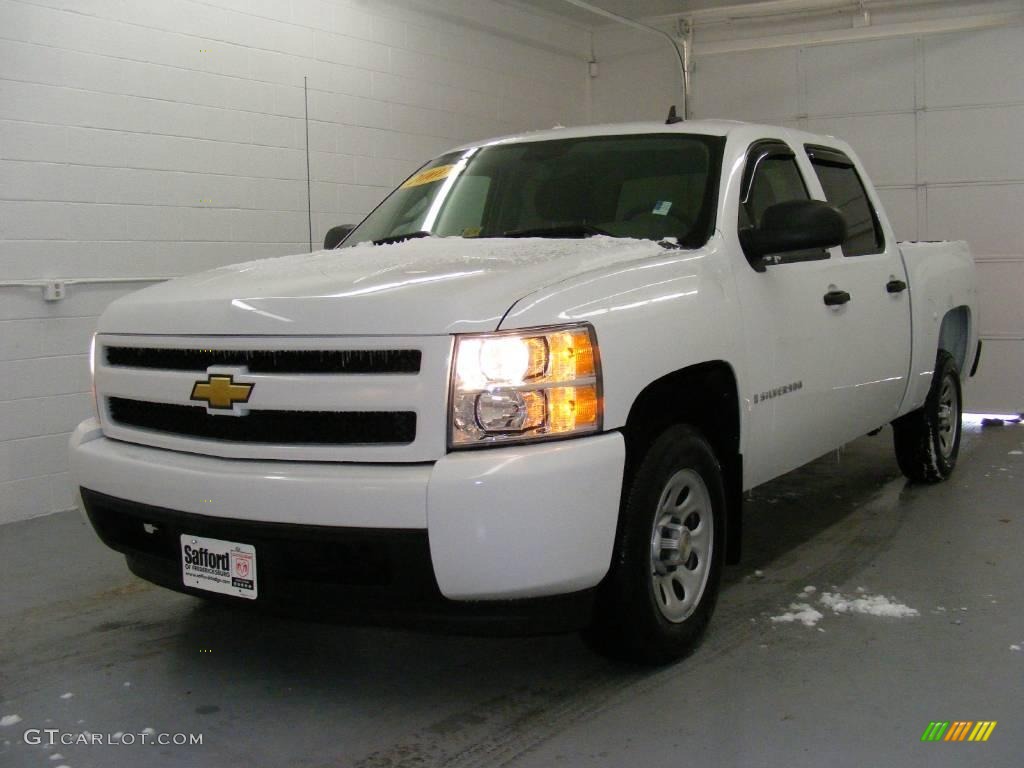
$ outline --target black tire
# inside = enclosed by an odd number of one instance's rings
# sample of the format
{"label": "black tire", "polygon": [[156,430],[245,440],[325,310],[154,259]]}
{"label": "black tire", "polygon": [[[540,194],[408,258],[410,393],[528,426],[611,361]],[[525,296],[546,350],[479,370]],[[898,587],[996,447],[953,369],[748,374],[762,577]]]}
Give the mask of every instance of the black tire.
{"label": "black tire", "polygon": [[[610,570],[599,591],[594,623],[585,636],[598,651],[615,659],[654,665],[666,664],[688,655],[698,644],[710,620],[717,599],[725,547],[724,529],[726,508],[721,468],[708,442],[692,427],[677,424],[664,431],[650,446],[623,497],[618,534]],[[703,586],[691,590],[682,583],[684,579]],[[678,547],[661,546],[676,536]],[[672,594],[665,593],[666,584],[671,584]]]}
{"label": "black tire", "polygon": [[947,351],[939,351],[929,394],[923,407],[893,422],[894,446],[899,467],[905,476],[915,483],[937,483],[946,480],[955,468],[959,451],[961,434],[962,398],[959,369],[954,359]]}

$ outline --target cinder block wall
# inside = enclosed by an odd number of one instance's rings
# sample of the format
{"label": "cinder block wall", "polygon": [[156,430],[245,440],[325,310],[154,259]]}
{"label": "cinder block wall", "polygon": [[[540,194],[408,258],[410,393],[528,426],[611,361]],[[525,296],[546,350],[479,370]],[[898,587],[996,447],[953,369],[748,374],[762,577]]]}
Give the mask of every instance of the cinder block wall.
{"label": "cinder block wall", "polygon": [[[0,0],[0,281],[85,277],[155,277],[176,275],[239,261],[308,249],[303,76],[308,77],[314,245],[331,225],[358,220],[397,182],[431,155],[464,141],[496,134],[584,121],[587,101],[587,32],[566,22],[487,0],[324,2],[313,0]],[[86,353],[97,316],[111,300],[138,285],[71,285],[63,302],[45,303],[38,288],[0,287],[0,523],[71,507],[66,451],[67,434],[92,408]]]}

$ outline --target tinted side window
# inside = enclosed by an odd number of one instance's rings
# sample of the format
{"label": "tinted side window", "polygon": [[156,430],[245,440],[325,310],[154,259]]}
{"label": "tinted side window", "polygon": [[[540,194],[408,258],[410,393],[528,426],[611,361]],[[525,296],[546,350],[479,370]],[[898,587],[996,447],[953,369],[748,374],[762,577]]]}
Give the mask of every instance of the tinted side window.
{"label": "tinted side window", "polygon": [[[785,145],[772,142],[768,147],[756,145],[749,151],[745,176],[746,185],[741,190],[738,225],[740,230],[759,226],[765,211],[774,204],[794,200],[808,200],[810,197],[794,157]],[[770,257],[773,264],[782,264],[830,258],[828,252],[823,249],[811,249],[777,254]],[[753,177],[746,179],[751,172]]]}
{"label": "tinted side window", "polygon": [[826,152],[810,150],[811,160],[828,202],[838,208],[844,215],[848,229],[847,238],[842,244],[842,250],[845,257],[881,253],[884,249],[884,239],[878,218],[868,199],[862,182],[856,170],[848,160],[844,163],[838,153],[831,152],[827,155],[837,155],[836,160],[829,156],[821,157]]}
{"label": "tinted side window", "polygon": [[792,200],[807,200],[809,196],[794,158],[785,156],[771,156],[763,159],[759,162],[752,178],[746,200],[740,207],[740,228],[759,226],[765,210],[776,203]]}

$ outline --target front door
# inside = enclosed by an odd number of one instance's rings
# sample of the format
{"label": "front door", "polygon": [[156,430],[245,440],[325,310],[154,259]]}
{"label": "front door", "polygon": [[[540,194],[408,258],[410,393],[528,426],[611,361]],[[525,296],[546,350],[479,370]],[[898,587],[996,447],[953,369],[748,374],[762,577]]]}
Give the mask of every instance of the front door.
{"label": "front door", "polygon": [[[746,406],[749,429],[745,460],[745,484],[748,488],[806,463],[840,444],[835,425],[836,394],[833,388],[833,373],[843,354],[834,342],[845,319],[823,303],[823,296],[835,287],[834,263],[837,257],[822,248],[770,257],[768,267],[759,273],[740,255],[734,268],[742,312],[747,366],[746,391],[741,394]],[[758,225],[765,210],[776,203],[811,197],[801,166],[810,167],[803,159],[798,163],[794,150],[782,140],[763,140],[750,145],[739,191],[739,229]]]}

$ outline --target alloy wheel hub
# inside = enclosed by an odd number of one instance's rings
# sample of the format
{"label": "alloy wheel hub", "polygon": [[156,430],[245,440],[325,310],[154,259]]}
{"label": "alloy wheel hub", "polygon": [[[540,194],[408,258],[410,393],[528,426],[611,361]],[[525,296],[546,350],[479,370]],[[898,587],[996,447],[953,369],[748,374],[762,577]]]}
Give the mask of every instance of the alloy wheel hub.
{"label": "alloy wheel hub", "polygon": [[954,381],[948,377],[942,383],[937,411],[939,448],[942,455],[947,458],[952,454],[960,422],[959,401]]}
{"label": "alloy wheel hub", "polygon": [[713,513],[707,488],[699,474],[687,468],[678,472],[670,478],[662,492],[651,536],[651,575],[653,595],[664,618],[674,623],[682,622],[691,615],[697,606],[705,588],[710,569],[713,540]]}

